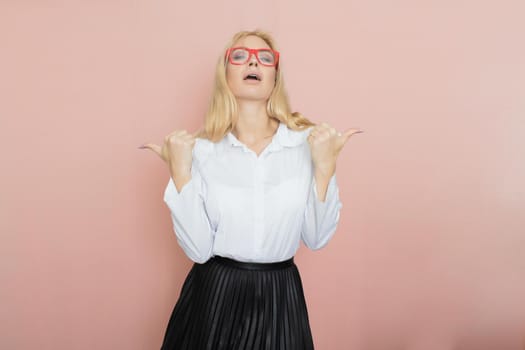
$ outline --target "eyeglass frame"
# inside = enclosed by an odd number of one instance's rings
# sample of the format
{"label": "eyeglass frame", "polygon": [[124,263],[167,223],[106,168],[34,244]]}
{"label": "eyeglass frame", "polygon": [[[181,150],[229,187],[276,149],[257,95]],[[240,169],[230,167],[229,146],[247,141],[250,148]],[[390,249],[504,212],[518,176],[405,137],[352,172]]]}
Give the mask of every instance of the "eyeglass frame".
{"label": "eyeglass frame", "polygon": [[[263,48],[253,49],[245,47],[232,47],[227,49],[226,53],[226,57],[227,61],[234,65],[242,65],[247,63],[254,54],[256,58],[259,63],[264,66],[271,67],[275,67],[277,68],[279,61],[279,52],[270,48]],[[231,52],[237,49],[243,49],[247,51],[249,53],[247,58],[245,62],[241,63],[235,63],[232,61]],[[258,55],[259,51],[269,51],[273,53],[275,60],[274,64],[268,64],[261,62]]]}

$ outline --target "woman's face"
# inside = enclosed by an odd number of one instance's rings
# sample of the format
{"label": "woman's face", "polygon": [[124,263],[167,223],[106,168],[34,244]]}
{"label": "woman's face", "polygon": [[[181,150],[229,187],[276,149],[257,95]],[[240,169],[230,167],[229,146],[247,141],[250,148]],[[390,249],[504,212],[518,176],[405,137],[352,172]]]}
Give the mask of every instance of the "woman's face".
{"label": "woman's face", "polygon": [[[226,79],[229,87],[237,99],[254,100],[260,100],[264,101],[268,100],[275,85],[276,67],[266,66],[260,64],[253,53],[248,61],[241,65],[232,64],[227,60],[226,73]],[[271,48],[264,40],[257,36],[247,36],[236,41],[232,47],[245,47],[253,49],[266,48]],[[260,79],[251,79],[246,77],[251,74],[257,74]]]}

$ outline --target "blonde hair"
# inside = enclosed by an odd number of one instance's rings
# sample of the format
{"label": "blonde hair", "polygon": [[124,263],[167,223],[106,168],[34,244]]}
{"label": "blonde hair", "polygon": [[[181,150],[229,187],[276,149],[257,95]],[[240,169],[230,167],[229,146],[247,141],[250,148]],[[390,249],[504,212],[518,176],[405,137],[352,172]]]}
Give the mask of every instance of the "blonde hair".
{"label": "blonde hair", "polygon": [[[269,45],[271,49],[276,50],[275,42],[269,33],[259,30],[241,31],[235,34],[225,47],[217,62],[215,74],[215,81],[211,98],[204,122],[203,128],[198,132],[197,137],[205,138],[215,142],[219,141],[230,131],[234,128],[238,118],[238,108],[236,99],[228,86],[226,78],[226,66],[228,62],[226,58],[226,50],[239,40],[247,36],[257,36],[262,39]],[[306,118],[298,112],[291,112],[288,97],[284,85],[280,64],[276,66],[276,83],[268,100],[266,109],[269,116],[278,120],[286,124],[290,129],[299,130],[316,124]]]}

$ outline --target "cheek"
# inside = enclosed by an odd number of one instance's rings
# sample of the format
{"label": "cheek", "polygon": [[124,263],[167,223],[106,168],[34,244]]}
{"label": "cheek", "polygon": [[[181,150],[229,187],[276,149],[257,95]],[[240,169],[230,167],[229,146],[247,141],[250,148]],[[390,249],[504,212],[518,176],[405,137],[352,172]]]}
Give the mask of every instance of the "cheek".
{"label": "cheek", "polygon": [[276,73],[274,72],[266,75],[267,79],[267,83],[269,88],[273,89],[275,85]]}
{"label": "cheek", "polygon": [[235,89],[236,86],[240,85],[240,81],[242,80],[241,76],[241,72],[237,70],[234,68],[228,67],[226,71],[226,80],[230,89]]}

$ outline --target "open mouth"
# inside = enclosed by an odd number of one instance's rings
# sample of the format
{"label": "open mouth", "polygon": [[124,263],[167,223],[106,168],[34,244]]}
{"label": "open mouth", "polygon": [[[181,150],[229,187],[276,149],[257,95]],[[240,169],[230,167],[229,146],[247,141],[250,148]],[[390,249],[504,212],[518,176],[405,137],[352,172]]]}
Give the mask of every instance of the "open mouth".
{"label": "open mouth", "polygon": [[244,80],[252,80],[261,81],[261,77],[259,75],[252,73],[244,77]]}

